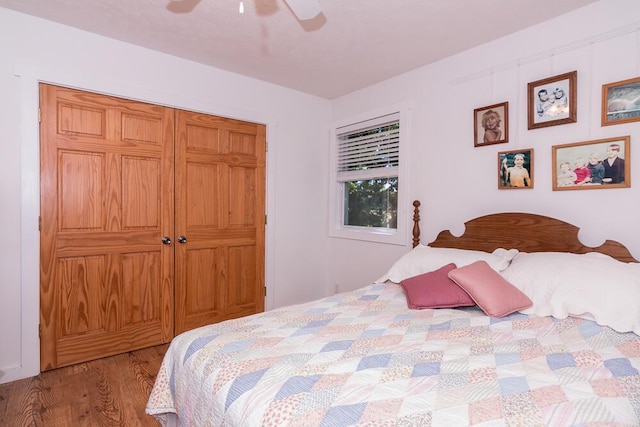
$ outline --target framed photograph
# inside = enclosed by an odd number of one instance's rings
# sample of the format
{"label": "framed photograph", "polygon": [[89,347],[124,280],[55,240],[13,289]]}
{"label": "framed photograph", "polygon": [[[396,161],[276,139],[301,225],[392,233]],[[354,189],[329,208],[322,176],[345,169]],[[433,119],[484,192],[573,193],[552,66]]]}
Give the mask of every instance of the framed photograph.
{"label": "framed photograph", "polygon": [[603,189],[612,188],[630,187],[630,136],[618,137],[552,146],[552,158],[553,172],[552,176],[553,190]]}
{"label": "framed photograph", "polygon": [[533,149],[524,149],[522,150],[506,151],[498,153],[498,189],[530,189],[534,187],[533,172]]}
{"label": "framed photograph", "polygon": [[508,102],[505,102],[480,108],[474,109],[474,146],[477,147],[481,146],[508,142]]}
{"label": "framed photograph", "polygon": [[612,125],[640,121],[640,77],[635,78],[607,84],[603,85],[602,90],[602,115],[601,122],[602,126]]}
{"label": "framed photograph", "polygon": [[577,71],[571,72],[528,83],[528,129],[533,129],[575,122],[577,121]]}

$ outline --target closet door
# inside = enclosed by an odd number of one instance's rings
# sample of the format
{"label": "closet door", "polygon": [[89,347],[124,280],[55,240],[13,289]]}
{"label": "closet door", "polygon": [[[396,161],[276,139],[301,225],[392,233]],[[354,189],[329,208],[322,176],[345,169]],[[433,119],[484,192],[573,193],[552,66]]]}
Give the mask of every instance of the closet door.
{"label": "closet door", "polygon": [[174,244],[163,244],[163,236],[173,237],[174,151],[174,109],[47,85],[40,85],[41,122],[41,308],[41,369],[45,370],[167,342],[173,337],[173,292]]}
{"label": "closet door", "polygon": [[264,311],[265,193],[265,126],[256,124],[183,111],[176,111],[176,248],[176,334],[204,325],[259,312]]}

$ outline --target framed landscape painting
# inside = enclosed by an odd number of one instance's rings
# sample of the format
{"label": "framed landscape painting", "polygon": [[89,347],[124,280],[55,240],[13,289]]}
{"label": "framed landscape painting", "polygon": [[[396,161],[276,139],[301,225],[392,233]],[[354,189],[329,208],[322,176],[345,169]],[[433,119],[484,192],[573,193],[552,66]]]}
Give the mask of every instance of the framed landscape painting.
{"label": "framed landscape painting", "polygon": [[601,125],[605,126],[640,121],[640,77],[635,78],[607,84],[603,85],[602,90],[602,110]]}

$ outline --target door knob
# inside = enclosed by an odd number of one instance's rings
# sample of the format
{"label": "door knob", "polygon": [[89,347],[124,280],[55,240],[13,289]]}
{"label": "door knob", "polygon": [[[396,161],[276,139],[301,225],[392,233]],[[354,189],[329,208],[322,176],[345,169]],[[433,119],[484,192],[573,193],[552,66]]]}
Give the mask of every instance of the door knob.
{"label": "door knob", "polygon": [[171,244],[171,240],[168,236],[164,236],[161,240],[162,243],[166,245],[170,245]]}
{"label": "door knob", "polygon": [[187,241],[186,237],[181,235],[181,236],[178,237],[178,242],[182,244],[186,243]]}

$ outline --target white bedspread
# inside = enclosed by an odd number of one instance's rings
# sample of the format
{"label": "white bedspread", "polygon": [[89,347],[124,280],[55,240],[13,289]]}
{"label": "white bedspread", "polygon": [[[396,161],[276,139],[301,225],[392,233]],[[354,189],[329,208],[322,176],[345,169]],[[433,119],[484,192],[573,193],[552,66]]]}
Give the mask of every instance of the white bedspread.
{"label": "white bedspread", "polygon": [[176,337],[167,352],[148,403],[147,412],[162,421],[167,414],[175,413],[180,424],[186,426],[413,426],[504,426],[640,426],[640,338],[633,333],[621,334],[587,320],[569,318],[561,320],[517,313],[503,319],[489,318],[476,308],[425,310],[409,310],[401,287],[394,284],[375,284],[359,290],[193,330]]}

